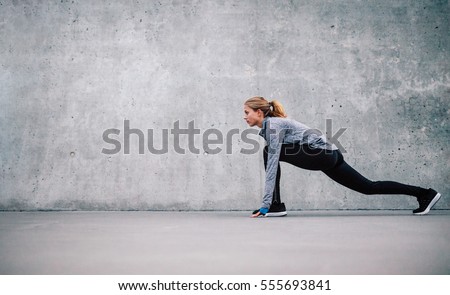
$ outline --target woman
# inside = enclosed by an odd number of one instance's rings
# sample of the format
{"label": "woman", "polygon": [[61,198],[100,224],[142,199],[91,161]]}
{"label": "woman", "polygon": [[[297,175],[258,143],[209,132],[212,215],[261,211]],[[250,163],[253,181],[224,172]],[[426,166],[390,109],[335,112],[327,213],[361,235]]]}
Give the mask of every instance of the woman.
{"label": "woman", "polygon": [[244,105],[245,119],[249,126],[257,126],[261,128],[260,135],[268,142],[264,150],[264,162],[266,170],[266,176],[263,200],[260,209],[253,212],[252,217],[267,216],[286,216],[286,209],[280,198],[280,182],[281,172],[279,162],[283,161],[304,169],[313,170],[320,170],[335,181],[348,188],[367,195],[374,194],[400,194],[413,196],[417,198],[420,207],[412,212],[417,215],[426,215],[440,198],[441,194],[432,189],[426,189],[391,181],[372,181],[367,179],[346,163],[340,151],[333,145],[326,142],[326,138],[316,132],[312,132],[310,128],[303,124],[287,118],[282,105],[277,101],[268,101],[262,97],[254,97],[247,100]]}

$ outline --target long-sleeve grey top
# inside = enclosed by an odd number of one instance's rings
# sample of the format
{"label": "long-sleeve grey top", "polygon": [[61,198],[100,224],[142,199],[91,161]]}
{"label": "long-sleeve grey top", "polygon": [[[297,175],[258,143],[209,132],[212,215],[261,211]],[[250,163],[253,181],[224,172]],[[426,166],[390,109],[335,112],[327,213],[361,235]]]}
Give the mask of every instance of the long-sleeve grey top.
{"label": "long-sleeve grey top", "polygon": [[282,144],[307,144],[312,148],[332,150],[337,150],[336,146],[327,142],[325,136],[320,133],[317,129],[312,129],[305,125],[292,119],[276,117],[265,117],[259,135],[263,137],[266,141],[268,146],[268,154],[264,194],[261,208],[270,208],[272,201],[281,149]]}

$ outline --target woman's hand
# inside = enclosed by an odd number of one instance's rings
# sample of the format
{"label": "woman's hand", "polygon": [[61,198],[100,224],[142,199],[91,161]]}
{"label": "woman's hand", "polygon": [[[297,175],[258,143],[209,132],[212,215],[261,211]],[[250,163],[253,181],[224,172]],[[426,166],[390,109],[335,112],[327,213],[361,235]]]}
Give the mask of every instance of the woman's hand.
{"label": "woman's hand", "polygon": [[260,216],[265,216],[259,211],[256,213],[251,215],[251,218],[256,218]]}
{"label": "woman's hand", "polygon": [[262,217],[266,215],[269,210],[268,208],[262,208],[257,211],[255,213],[254,211],[251,217],[254,218],[262,216]]}

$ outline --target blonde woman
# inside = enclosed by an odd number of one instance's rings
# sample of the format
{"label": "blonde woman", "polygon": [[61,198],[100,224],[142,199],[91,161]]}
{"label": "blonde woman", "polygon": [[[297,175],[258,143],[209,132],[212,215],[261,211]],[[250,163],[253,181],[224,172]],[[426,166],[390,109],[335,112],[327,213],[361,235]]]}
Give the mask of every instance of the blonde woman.
{"label": "blonde woman", "polygon": [[377,194],[396,194],[409,195],[417,198],[420,207],[412,212],[417,215],[426,215],[440,198],[441,194],[432,189],[426,189],[391,181],[372,181],[364,177],[349,165],[345,161],[342,154],[335,145],[328,143],[324,136],[312,131],[309,127],[292,119],[288,119],[281,103],[275,100],[269,102],[264,97],[252,97],[244,103],[244,118],[249,126],[261,127],[260,134],[267,142],[263,155],[266,172],[264,194],[262,204],[259,209],[253,212],[252,217],[266,217],[283,216],[287,214],[285,206],[280,197],[280,182],[281,172],[279,162],[281,161],[289,163],[297,167],[310,170],[320,170],[333,180],[346,187],[366,195]]}

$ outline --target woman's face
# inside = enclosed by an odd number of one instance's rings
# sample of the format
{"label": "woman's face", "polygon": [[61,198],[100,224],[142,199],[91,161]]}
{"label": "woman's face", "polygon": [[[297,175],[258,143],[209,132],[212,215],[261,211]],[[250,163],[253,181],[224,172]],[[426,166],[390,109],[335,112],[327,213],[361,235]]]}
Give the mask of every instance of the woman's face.
{"label": "woman's face", "polygon": [[255,126],[255,125],[261,128],[262,126],[262,122],[264,118],[264,117],[261,110],[258,110],[256,111],[246,105],[244,105],[244,114],[245,114],[244,118],[248,125],[251,127]]}

